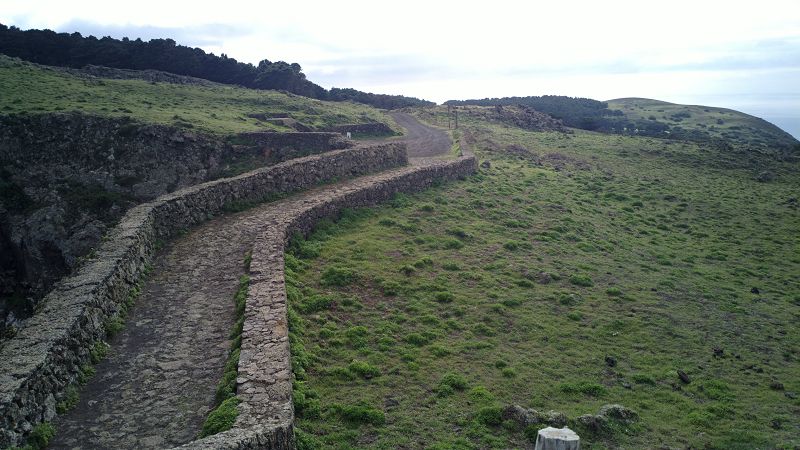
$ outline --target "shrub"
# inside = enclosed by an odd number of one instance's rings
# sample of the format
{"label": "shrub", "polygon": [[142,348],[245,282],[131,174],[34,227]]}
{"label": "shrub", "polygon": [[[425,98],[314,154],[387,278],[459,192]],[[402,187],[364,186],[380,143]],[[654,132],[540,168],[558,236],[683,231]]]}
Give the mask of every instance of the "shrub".
{"label": "shrub", "polygon": [[56,408],[56,413],[62,414],[76,406],[79,400],[79,394],[77,388],[73,385],[69,385],[65,390],[64,396],[61,401],[57,403]]}
{"label": "shrub", "polygon": [[92,347],[89,354],[92,364],[96,364],[102,360],[106,355],[110,346],[106,342],[102,341],[97,341]]}
{"label": "shrub", "polygon": [[401,267],[400,266],[399,271],[402,273],[407,276],[411,276],[415,271],[414,267],[410,265],[405,265]]}
{"label": "shrub", "polygon": [[517,373],[516,372],[513,368],[508,367],[503,369],[502,370],[502,375],[507,378],[512,378],[516,377]]}
{"label": "shrub", "polygon": [[433,260],[429,257],[424,257],[413,263],[414,267],[421,269],[421,268],[428,267],[433,265]]}
{"label": "shrub", "polygon": [[583,314],[577,311],[572,311],[567,314],[567,318],[574,321],[579,321],[583,318]]}
{"label": "shrub", "polygon": [[311,313],[329,309],[333,302],[333,298],[330,296],[316,294],[318,295],[313,295],[307,298],[301,303],[296,306],[299,311],[303,313]]}
{"label": "shrub", "polygon": [[464,246],[463,242],[457,239],[446,239],[443,244],[443,248],[447,249],[456,250],[463,248]]}
{"label": "shrub", "polygon": [[503,246],[506,250],[513,251],[517,250],[519,248],[519,244],[517,242],[513,241],[509,241],[505,243],[504,242]]}
{"label": "shrub", "polygon": [[324,447],[324,444],[312,434],[305,432],[294,426],[295,448],[298,450],[316,450]]}
{"label": "shrub", "polygon": [[492,403],[495,399],[494,395],[489,392],[484,386],[476,386],[469,391],[469,397],[474,401],[481,403]]}
{"label": "shrub", "polygon": [[464,391],[467,387],[467,381],[462,375],[452,373],[445,374],[435,390],[438,396],[443,397],[451,395],[456,391]]}
{"label": "shrub", "polygon": [[341,405],[335,404],[331,406],[331,410],[338,415],[345,421],[357,424],[369,424],[377,426],[383,425],[385,422],[385,416],[383,412],[368,405],[362,402],[355,405]]}
{"label": "shrub", "polygon": [[434,298],[437,302],[442,303],[450,303],[454,300],[454,296],[451,292],[445,291],[440,291],[442,292],[437,292],[434,294]]}
{"label": "shrub", "polygon": [[358,348],[363,347],[367,344],[367,340],[368,332],[367,328],[363,326],[354,326],[346,330],[345,334],[352,346]]}
{"label": "shrub", "polygon": [[55,434],[55,429],[53,425],[48,422],[43,422],[36,425],[31,431],[28,437],[27,444],[22,450],[28,449],[35,450],[45,449]]}
{"label": "shrub", "polygon": [[447,356],[451,354],[450,350],[442,346],[438,345],[432,345],[429,349],[432,354],[438,358],[441,358]]}
{"label": "shrub", "polygon": [[311,389],[307,388],[304,382],[295,381],[293,384],[293,391],[292,395],[295,412],[297,415],[306,418],[317,418],[321,416],[321,407],[317,392]]}
{"label": "shrub", "polygon": [[585,287],[589,287],[593,286],[593,282],[589,276],[583,275],[572,275],[570,278],[570,283],[579,286]]}
{"label": "shrub", "polygon": [[321,284],[329,286],[347,286],[358,279],[358,274],[353,269],[344,267],[334,266],[330,266],[323,271],[321,278]]}
{"label": "shrub", "polygon": [[380,376],[380,370],[376,367],[366,362],[359,361],[353,360],[348,366],[348,370],[352,373],[365,379],[369,379],[375,377]]}
{"label": "shrub", "polygon": [[569,394],[575,394],[577,393],[592,396],[600,396],[606,394],[606,388],[599,384],[583,381],[584,382],[570,383],[563,383],[559,385],[559,389],[563,392]]}
{"label": "shrub", "polygon": [[421,347],[428,344],[432,339],[427,336],[417,333],[412,333],[406,336],[405,341],[410,344],[414,345],[418,347]]}
{"label": "shrub", "polygon": [[502,408],[498,406],[486,406],[479,409],[476,415],[476,418],[479,422],[489,426],[498,426],[502,424]]}
{"label": "shrub", "polygon": [[222,432],[230,429],[233,425],[238,415],[238,398],[234,396],[227,399],[211,412],[203,425],[200,435],[201,438]]}
{"label": "shrub", "polygon": [[615,287],[611,287],[606,290],[607,295],[614,297],[623,295],[622,294],[622,292],[619,288]]}
{"label": "shrub", "polygon": [[399,283],[392,281],[386,281],[381,284],[381,288],[385,296],[396,296],[399,292],[401,287]]}
{"label": "shrub", "polygon": [[632,376],[632,380],[636,383],[642,384],[655,385],[656,383],[654,379],[648,375],[642,374],[635,374]]}
{"label": "shrub", "polygon": [[445,270],[452,271],[456,271],[460,270],[460,266],[455,262],[446,262],[442,264],[442,268]]}

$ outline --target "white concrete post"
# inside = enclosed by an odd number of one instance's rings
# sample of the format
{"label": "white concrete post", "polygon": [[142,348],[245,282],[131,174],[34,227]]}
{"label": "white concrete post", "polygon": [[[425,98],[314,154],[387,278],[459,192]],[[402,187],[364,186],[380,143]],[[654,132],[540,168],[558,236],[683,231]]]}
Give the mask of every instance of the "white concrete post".
{"label": "white concrete post", "polygon": [[547,427],[538,431],[535,447],[535,450],[579,450],[580,446],[580,438],[575,432],[566,427],[559,429],[551,427]]}
{"label": "white concrete post", "polygon": [[349,139],[353,138],[351,136],[351,132],[347,132],[346,135],[347,138]]}

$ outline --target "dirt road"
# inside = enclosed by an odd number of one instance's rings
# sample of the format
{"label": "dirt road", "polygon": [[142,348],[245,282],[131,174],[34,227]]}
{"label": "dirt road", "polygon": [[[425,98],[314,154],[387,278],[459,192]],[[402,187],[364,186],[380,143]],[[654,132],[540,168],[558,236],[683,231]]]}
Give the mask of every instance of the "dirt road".
{"label": "dirt road", "polygon": [[441,156],[446,154],[450,151],[452,143],[449,136],[446,131],[428,126],[421,123],[412,116],[406,113],[398,112],[391,112],[390,114],[399,125],[406,129],[406,134],[401,140],[407,143],[409,157],[413,158]]}

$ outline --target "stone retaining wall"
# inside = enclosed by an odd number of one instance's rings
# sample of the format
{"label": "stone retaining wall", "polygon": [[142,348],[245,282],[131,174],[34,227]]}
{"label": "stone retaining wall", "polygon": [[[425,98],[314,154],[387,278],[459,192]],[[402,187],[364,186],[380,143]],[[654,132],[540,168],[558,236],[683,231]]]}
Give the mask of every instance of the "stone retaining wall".
{"label": "stone retaining wall", "polygon": [[476,171],[477,163],[473,155],[455,160],[435,162],[429,165],[402,168],[354,181],[336,189],[276,203],[271,211],[263,217],[267,232],[255,239],[250,270],[250,285],[247,299],[237,382],[237,395],[240,401],[238,418],[234,429],[181,446],[182,450],[219,449],[294,449],[293,432],[292,376],[288,336],[287,303],[284,275],[284,248],[293,233],[299,232],[307,236],[321,219],[337,217],[344,209],[374,205],[389,200],[395,193],[420,191],[435,183],[464,177]]}
{"label": "stone retaining wall", "polygon": [[375,123],[357,124],[349,124],[339,125],[328,128],[329,131],[337,132],[342,134],[350,132],[354,135],[394,135],[395,131],[386,124],[379,122],[373,122]]}
{"label": "stone retaining wall", "polygon": [[407,164],[406,150],[404,144],[388,143],[331,152],[290,161],[231,178],[213,181],[177,191],[131,209],[106,237],[95,257],[69,277],[58,283],[42,302],[41,309],[14,338],[4,342],[0,351],[0,448],[16,445],[36,424],[54,418],[57,403],[64,397],[66,388],[78,379],[81,367],[89,363],[91,346],[105,337],[105,322],[120,311],[121,307],[141,278],[153,254],[156,241],[205,220],[237,202],[258,202],[272,196],[308,188],[326,182],[375,172]]}
{"label": "stone retaining wall", "polygon": [[237,136],[244,144],[260,148],[263,156],[270,160],[283,161],[289,159],[321,153],[332,150],[346,148],[349,143],[342,139],[341,134],[333,132],[255,132],[251,133],[242,133]]}

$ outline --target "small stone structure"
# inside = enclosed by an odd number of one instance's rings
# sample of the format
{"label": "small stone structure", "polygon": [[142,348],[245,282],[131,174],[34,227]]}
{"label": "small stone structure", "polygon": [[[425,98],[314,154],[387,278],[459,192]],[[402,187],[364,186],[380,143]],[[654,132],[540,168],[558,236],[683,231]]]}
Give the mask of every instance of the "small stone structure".
{"label": "small stone structure", "polygon": [[566,427],[560,429],[551,427],[547,427],[539,430],[535,445],[535,450],[579,450],[580,446],[580,437],[573,431]]}
{"label": "small stone structure", "polygon": [[139,205],[129,210],[118,225],[106,236],[94,258],[78,269],[75,274],[57,283],[41,303],[41,308],[12,339],[3,342],[0,351],[0,448],[14,445],[38,423],[52,419],[56,405],[63,397],[66,388],[77,380],[81,367],[89,363],[91,346],[105,336],[104,322],[116,315],[140,279],[153,254],[156,241],[207,219],[234,202],[256,202],[272,196],[309,188],[324,182],[372,173],[407,164],[406,147],[396,142],[335,151],[290,161],[231,178],[207,182],[164,195],[154,201]]}

